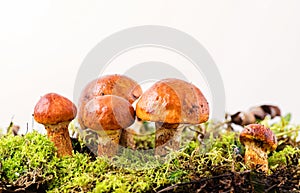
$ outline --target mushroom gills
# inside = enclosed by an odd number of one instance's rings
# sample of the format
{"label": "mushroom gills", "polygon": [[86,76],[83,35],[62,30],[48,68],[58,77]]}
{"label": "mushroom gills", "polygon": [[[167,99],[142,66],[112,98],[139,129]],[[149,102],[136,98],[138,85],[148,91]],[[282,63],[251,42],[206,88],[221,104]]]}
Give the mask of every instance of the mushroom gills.
{"label": "mushroom gills", "polygon": [[68,128],[70,121],[67,121],[59,123],[55,125],[53,125],[49,124],[45,125],[45,130],[46,128],[48,138],[53,142],[58,151],[58,156],[63,156],[72,155],[72,144],[69,135]]}
{"label": "mushroom gills", "polygon": [[159,122],[156,122],[155,125],[156,129],[155,138],[155,154],[158,155],[164,155],[168,153],[170,149],[171,150],[178,150],[180,146],[181,132],[182,134],[183,127],[178,124],[171,124]]}

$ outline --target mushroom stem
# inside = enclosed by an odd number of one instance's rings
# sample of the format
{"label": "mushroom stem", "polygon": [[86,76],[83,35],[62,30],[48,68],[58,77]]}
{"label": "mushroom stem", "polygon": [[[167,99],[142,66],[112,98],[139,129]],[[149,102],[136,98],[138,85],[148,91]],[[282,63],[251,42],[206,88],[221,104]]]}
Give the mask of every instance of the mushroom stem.
{"label": "mushroom stem", "polygon": [[171,149],[174,150],[178,150],[180,146],[180,138],[183,127],[178,127],[179,124],[171,124],[160,122],[156,122],[155,125],[156,129],[155,138],[155,154],[158,155],[164,155],[168,153],[170,148]]}
{"label": "mushroom stem", "polygon": [[45,127],[47,131],[47,135],[48,137],[54,144],[57,149],[58,156],[60,157],[68,155],[72,156],[72,145],[68,130],[68,126],[70,122],[71,121],[66,121],[56,124],[45,124]]}
{"label": "mushroom stem", "polygon": [[121,130],[106,130],[104,131],[98,131],[98,156],[105,156],[109,157],[109,158],[113,156],[118,152],[118,148],[121,134]]}
{"label": "mushroom stem", "polygon": [[269,172],[268,171],[268,152],[265,148],[257,146],[258,145],[253,142],[246,142],[245,145],[246,150],[245,151],[245,155],[244,160],[245,158],[245,164],[251,169],[253,169],[261,171],[265,173]]}
{"label": "mushroom stem", "polygon": [[134,130],[130,128],[127,128],[122,130],[120,140],[120,144],[121,146],[130,148],[134,150],[136,149],[136,146],[135,137],[137,134]]}

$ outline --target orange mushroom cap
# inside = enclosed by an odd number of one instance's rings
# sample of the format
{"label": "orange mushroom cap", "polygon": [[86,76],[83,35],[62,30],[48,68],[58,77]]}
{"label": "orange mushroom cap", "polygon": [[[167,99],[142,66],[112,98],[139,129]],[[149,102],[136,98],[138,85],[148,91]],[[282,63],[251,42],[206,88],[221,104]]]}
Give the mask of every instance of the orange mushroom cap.
{"label": "orange mushroom cap", "polygon": [[34,109],[34,118],[38,123],[45,124],[55,124],[67,121],[70,121],[74,119],[76,115],[77,111],[77,109],[75,105],[68,99],[58,94],[54,93],[49,93],[40,98]]}
{"label": "orange mushroom cap", "polygon": [[81,95],[79,101],[79,109],[78,120],[83,130],[85,128],[84,127],[82,123],[82,118],[83,110],[86,104],[92,99],[98,96],[111,95],[113,95],[121,97],[132,103],[141,96],[142,92],[142,90],[140,86],[137,82],[127,76],[115,74],[113,75],[107,75],[94,80],[87,84],[86,86],[81,93]]}
{"label": "orange mushroom cap", "polygon": [[116,130],[129,127],[134,122],[135,118],[135,114],[134,109],[130,103],[126,100],[120,97],[112,95],[106,95],[104,96],[96,97],[88,102],[84,107],[82,119],[84,126],[88,128],[96,131],[107,130]]}
{"label": "orange mushroom cap", "polygon": [[209,117],[209,108],[208,103],[206,99],[202,93],[199,88],[192,84],[182,80],[172,78],[168,78],[157,82],[143,94],[137,104],[136,109],[136,113],[139,118],[143,120],[157,122],[161,122],[173,124],[180,123],[195,124],[199,124],[207,121]]}
{"label": "orange mushroom cap", "polygon": [[79,103],[83,103],[84,104],[86,103],[93,98],[97,96],[110,95],[115,95],[123,98],[127,100],[131,103],[132,103],[137,99],[139,98],[142,93],[142,90],[140,86],[137,82],[127,76],[115,74],[113,75],[107,75],[94,80],[87,84],[87,85],[84,89],[81,94]]}

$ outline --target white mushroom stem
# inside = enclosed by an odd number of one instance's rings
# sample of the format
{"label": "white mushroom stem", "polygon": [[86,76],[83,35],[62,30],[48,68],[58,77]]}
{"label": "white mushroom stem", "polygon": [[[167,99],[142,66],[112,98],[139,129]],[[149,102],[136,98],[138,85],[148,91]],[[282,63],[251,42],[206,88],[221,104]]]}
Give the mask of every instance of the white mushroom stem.
{"label": "white mushroom stem", "polygon": [[265,173],[269,172],[268,171],[268,155],[269,151],[266,148],[258,146],[255,142],[252,142],[248,141],[244,144],[246,149],[245,153],[245,157],[244,157],[246,165],[252,169],[259,170]]}
{"label": "white mushroom stem", "polygon": [[155,124],[156,128],[155,139],[155,154],[158,155],[164,155],[168,153],[170,149],[173,150],[178,150],[180,146],[181,132],[182,134],[183,127],[181,126],[178,127],[179,124],[171,124],[159,122],[156,122]]}
{"label": "white mushroom stem", "polygon": [[107,130],[103,131],[98,131],[98,156],[104,156],[111,157],[115,155],[118,151],[119,143],[121,134],[121,130]]}

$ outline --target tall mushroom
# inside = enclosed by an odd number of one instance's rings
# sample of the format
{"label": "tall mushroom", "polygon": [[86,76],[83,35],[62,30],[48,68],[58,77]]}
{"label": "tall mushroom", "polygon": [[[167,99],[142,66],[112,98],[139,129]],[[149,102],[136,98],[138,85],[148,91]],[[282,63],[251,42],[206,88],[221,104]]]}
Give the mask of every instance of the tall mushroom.
{"label": "tall mushroom", "polygon": [[99,137],[98,148],[98,156],[105,156],[111,157],[116,154],[118,150],[118,146],[121,133],[121,129],[126,128],[134,122],[135,118],[135,114],[134,109],[130,103],[126,100],[120,97],[112,95],[106,95],[102,96],[96,97],[89,101],[85,106],[83,110],[82,121],[83,126],[97,132]]}
{"label": "tall mushroom", "polygon": [[68,130],[68,126],[70,122],[75,118],[77,111],[76,106],[68,99],[62,96],[55,93],[49,93],[40,98],[34,109],[34,119],[39,123],[44,125],[47,131],[47,135],[52,142],[53,142],[57,149],[58,156],[72,155],[72,145],[69,134]]}
{"label": "tall mushroom", "polygon": [[150,121],[155,122],[156,128],[155,147],[155,153],[159,155],[166,155],[168,147],[174,150],[178,149],[180,144],[181,130],[178,124],[199,124],[207,121],[209,117],[209,107],[206,99],[198,87],[192,84],[178,79],[171,78],[169,79],[164,79],[157,82],[145,92],[137,103],[136,112],[137,117],[145,121]]}
{"label": "tall mushroom", "polygon": [[277,147],[277,141],[276,137],[272,131],[268,128],[262,125],[258,124],[252,124],[245,126],[243,130],[240,134],[240,142],[244,145],[246,149],[245,154],[245,163],[252,169],[259,170],[265,173],[267,173],[268,169],[268,154],[272,151],[274,151]]}
{"label": "tall mushroom", "polygon": [[142,90],[140,86],[137,82],[127,76],[115,74],[113,75],[107,75],[94,80],[87,84],[87,85],[83,90],[80,97],[78,108],[79,106],[78,120],[79,124],[80,124],[82,129],[85,129],[83,123],[82,125],[82,120],[83,110],[86,104],[92,99],[98,96],[109,95],[115,95],[123,98],[127,100],[132,104],[135,100],[139,98],[142,93]]}

